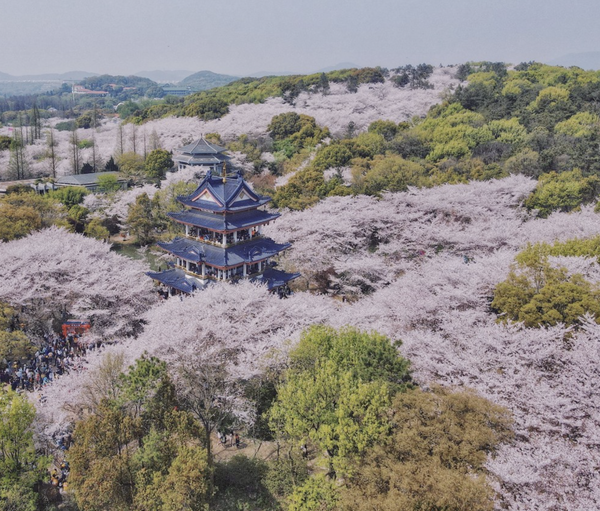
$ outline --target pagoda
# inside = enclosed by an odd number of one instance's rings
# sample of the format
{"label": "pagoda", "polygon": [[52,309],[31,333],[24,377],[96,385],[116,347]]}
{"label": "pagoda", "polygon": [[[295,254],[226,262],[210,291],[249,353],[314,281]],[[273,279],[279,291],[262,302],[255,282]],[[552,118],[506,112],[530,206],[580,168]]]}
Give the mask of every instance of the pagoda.
{"label": "pagoda", "polygon": [[231,158],[223,153],[227,149],[207,141],[203,137],[195,141],[176,150],[172,158],[176,165],[178,170],[182,170],[191,167],[202,167],[210,169],[214,171],[221,170],[223,167]]}
{"label": "pagoda", "polygon": [[190,293],[203,288],[213,281],[233,281],[246,278],[266,284],[270,291],[279,292],[281,297],[289,293],[288,283],[301,275],[297,273],[289,273],[273,268],[276,264],[272,259],[292,245],[288,243],[280,244],[262,235],[262,227],[278,218],[280,214],[261,209],[272,199],[255,193],[237,171],[227,175],[224,164],[220,176],[209,170],[195,191],[187,196],[181,196],[176,199],[186,208],[182,212],[168,213],[172,220],[185,227],[185,236],[176,237],[169,242],[158,242],[160,247],[174,256],[173,268],[160,272],[147,272],[148,276],[166,286],[171,294]]}

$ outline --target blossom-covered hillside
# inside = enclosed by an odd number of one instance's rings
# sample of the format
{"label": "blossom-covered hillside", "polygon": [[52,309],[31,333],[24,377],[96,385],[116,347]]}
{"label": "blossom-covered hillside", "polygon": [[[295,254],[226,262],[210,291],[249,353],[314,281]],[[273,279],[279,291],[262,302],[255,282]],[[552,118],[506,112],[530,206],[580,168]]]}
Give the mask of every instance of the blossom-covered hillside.
{"label": "blossom-covered hillside", "polygon": [[[330,289],[349,298],[345,302],[336,298],[299,291],[284,301],[247,282],[236,286],[220,285],[182,301],[174,299],[154,305],[144,316],[147,324],[139,338],[124,340],[109,350],[123,351],[130,362],[146,351],[172,362],[193,354],[227,362],[230,378],[253,376],[272,363],[296,341],[301,330],[311,324],[352,325],[365,330],[376,330],[402,342],[400,350],[411,362],[414,378],[421,386],[436,384],[476,389],[479,394],[508,408],[514,416],[516,439],[487,462],[500,496],[497,509],[597,509],[600,505],[599,453],[600,409],[597,399],[600,377],[600,328],[590,316],[582,320],[581,328],[570,335],[564,326],[533,328],[497,322],[497,315],[489,308],[495,285],[505,279],[516,254],[530,242],[560,240],[599,235],[598,217],[589,206],[572,213],[554,213],[544,220],[528,214],[520,205],[536,183],[520,176],[505,179],[383,195],[381,199],[362,197],[329,198],[310,210],[286,215],[269,227],[269,235],[295,243],[284,264],[302,272],[310,280],[318,271],[333,267]],[[57,423],[66,418],[58,403],[76,401],[78,388],[86,375],[80,373],[64,377],[47,390],[47,400],[40,411],[47,421]],[[553,262],[582,272],[595,284],[600,284],[596,261],[580,257],[554,258]],[[99,354],[89,359],[90,369],[99,363]]]}
{"label": "blossom-covered hillside", "polygon": [[[226,140],[230,140],[242,134],[257,136],[266,135],[268,125],[274,115],[292,111],[313,116],[320,125],[329,127],[333,135],[345,131],[349,122],[354,122],[358,130],[364,129],[372,122],[382,118],[397,122],[405,121],[415,116],[424,116],[432,105],[439,103],[443,93],[458,84],[454,68],[437,68],[429,79],[434,89],[413,89],[397,88],[388,80],[384,83],[365,84],[358,87],[358,91],[354,93],[348,91],[345,85],[332,83],[328,94],[302,92],[293,105],[284,102],[282,98],[271,98],[260,104],[231,105],[229,113],[220,119],[204,121],[194,117],[171,117],[148,122],[141,126],[123,125],[124,151],[132,151],[133,129],[136,133],[136,146],[138,153],[143,152],[144,137],[149,148],[151,134],[156,133],[165,149],[170,150],[183,146],[183,140],[197,138],[202,134],[217,132]],[[117,150],[120,145],[119,120],[114,118],[104,121],[98,129],[77,129],[78,140],[94,138],[97,146],[97,156],[105,163]],[[72,173],[70,131],[54,132],[57,143],[56,153],[60,161],[58,165],[58,176]],[[45,158],[46,140],[38,140],[35,144],[26,147],[27,155],[32,159],[31,170],[34,175],[48,174],[48,162]],[[9,160],[9,151],[1,151],[0,156],[0,172],[7,168]],[[92,161],[92,148],[81,149],[81,162]],[[11,135],[8,127],[0,128],[0,135]],[[50,124],[54,125],[62,119],[52,119]]]}

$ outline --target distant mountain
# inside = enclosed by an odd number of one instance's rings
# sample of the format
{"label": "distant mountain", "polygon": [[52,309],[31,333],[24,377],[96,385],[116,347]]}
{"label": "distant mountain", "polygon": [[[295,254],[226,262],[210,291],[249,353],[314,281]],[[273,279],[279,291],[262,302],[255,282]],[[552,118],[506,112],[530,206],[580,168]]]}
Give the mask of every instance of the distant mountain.
{"label": "distant mountain", "polygon": [[205,70],[193,74],[185,78],[178,83],[178,86],[187,87],[197,91],[206,90],[225,85],[239,79],[239,77],[229,75],[219,74]]}
{"label": "distant mountain", "polygon": [[91,76],[97,76],[99,73],[94,73],[82,71],[72,71],[64,73],[54,73],[31,75],[15,76],[0,72],[0,80],[13,81],[59,81],[63,80],[72,81],[79,81]]}
{"label": "distant mountain", "polygon": [[344,62],[335,65],[326,67],[315,71],[307,72],[277,71],[261,71],[252,73],[245,76],[260,78],[266,76],[279,76],[298,75],[311,74],[322,73],[326,73],[332,71],[344,69],[359,68],[356,64],[348,62]]}
{"label": "distant mountain", "polygon": [[338,70],[345,69],[359,68],[360,67],[353,63],[349,62],[342,62],[344,63],[339,63],[335,65],[323,68],[316,71],[314,72],[317,73],[325,73]]}
{"label": "distant mountain", "polygon": [[249,77],[260,78],[267,76],[283,76],[303,74],[304,73],[296,73],[289,71],[281,71],[277,72],[273,71],[258,71],[260,72],[256,72],[244,75],[245,77]]}
{"label": "distant mountain", "polygon": [[549,61],[548,64],[567,67],[576,66],[586,70],[600,70],[600,52],[583,52],[581,53],[571,53]]}
{"label": "distant mountain", "polygon": [[154,71],[140,71],[134,74],[137,76],[148,78],[158,83],[176,83],[180,81],[193,74],[193,71],[181,70],[156,70]]}

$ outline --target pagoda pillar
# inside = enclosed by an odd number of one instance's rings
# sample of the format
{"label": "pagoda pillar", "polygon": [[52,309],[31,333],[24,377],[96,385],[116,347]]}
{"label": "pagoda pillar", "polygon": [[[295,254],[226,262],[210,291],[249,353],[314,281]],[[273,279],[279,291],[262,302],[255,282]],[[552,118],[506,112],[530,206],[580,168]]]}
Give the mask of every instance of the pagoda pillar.
{"label": "pagoda pillar", "polygon": [[233,239],[234,243],[237,243],[237,231],[234,231],[233,235]]}
{"label": "pagoda pillar", "polygon": [[223,233],[222,236],[222,245],[225,246],[226,246],[226,233]]}
{"label": "pagoda pillar", "polygon": [[186,260],[185,262],[186,270],[189,271],[190,269],[190,264],[189,260]]}
{"label": "pagoda pillar", "polygon": [[246,277],[247,275],[247,265],[245,262],[243,265],[243,277]]}
{"label": "pagoda pillar", "polygon": [[186,224],[185,227],[185,232],[186,236],[189,236],[189,225]]}
{"label": "pagoda pillar", "polygon": [[204,262],[202,264],[202,278],[204,279],[206,275],[206,266]]}

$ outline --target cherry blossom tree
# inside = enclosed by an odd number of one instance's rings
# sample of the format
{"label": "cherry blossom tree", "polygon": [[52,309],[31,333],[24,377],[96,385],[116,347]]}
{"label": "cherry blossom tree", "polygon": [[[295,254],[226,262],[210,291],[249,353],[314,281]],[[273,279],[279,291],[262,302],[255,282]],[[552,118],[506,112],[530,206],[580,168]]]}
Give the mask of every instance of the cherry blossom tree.
{"label": "cherry blossom tree", "polygon": [[3,278],[0,284],[0,299],[14,306],[25,307],[27,313],[45,324],[53,319],[65,319],[65,315],[90,318],[94,325],[94,332],[101,337],[110,338],[116,335],[125,336],[138,332],[141,326],[140,317],[155,299],[151,292],[152,286],[144,274],[145,269],[142,264],[111,252],[108,244],[57,228],[49,228],[22,239],[0,245],[0,265],[3,269]]}

